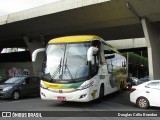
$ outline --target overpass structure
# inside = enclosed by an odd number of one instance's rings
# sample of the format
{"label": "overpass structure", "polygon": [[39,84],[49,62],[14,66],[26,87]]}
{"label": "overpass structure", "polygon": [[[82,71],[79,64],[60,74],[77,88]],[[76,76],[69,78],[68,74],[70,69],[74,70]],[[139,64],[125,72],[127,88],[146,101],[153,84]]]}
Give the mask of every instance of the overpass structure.
{"label": "overpass structure", "polygon": [[160,8],[159,10],[160,0],[61,0],[54,3],[39,7],[15,13],[10,14],[5,16],[0,16],[0,49],[6,47],[12,47],[21,46],[19,47],[27,46],[31,53],[37,48],[42,47],[41,41],[47,41],[52,38],[60,36],[82,34],[94,34],[102,37],[103,39],[108,40],[135,38],[145,37],[147,47],[148,51],[149,67],[149,75],[151,79],[160,79],[160,73],[159,75],[160,67],[160,46],[159,48],[160,40],[160,33],[159,35],[160,27]]}
{"label": "overpass structure", "polygon": [[145,38],[138,38],[134,39],[128,39],[116,40],[106,41],[117,49],[119,50],[132,49],[142,48],[147,47],[146,41]]}

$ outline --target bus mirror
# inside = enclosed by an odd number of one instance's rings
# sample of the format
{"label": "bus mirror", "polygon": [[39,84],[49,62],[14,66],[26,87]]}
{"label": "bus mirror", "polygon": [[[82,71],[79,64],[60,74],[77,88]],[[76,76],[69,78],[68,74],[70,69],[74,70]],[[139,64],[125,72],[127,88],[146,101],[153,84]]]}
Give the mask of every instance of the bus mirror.
{"label": "bus mirror", "polygon": [[38,48],[40,49],[35,49],[37,50],[33,51],[32,56],[32,62],[35,62],[36,58],[38,53],[41,52],[45,51],[45,48]]}
{"label": "bus mirror", "polygon": [[87,55],[87,59],[88,61],[92,61],[92,56],[97,53],[98,49],[99,48],[94,47],[90,47],[88,50]]}

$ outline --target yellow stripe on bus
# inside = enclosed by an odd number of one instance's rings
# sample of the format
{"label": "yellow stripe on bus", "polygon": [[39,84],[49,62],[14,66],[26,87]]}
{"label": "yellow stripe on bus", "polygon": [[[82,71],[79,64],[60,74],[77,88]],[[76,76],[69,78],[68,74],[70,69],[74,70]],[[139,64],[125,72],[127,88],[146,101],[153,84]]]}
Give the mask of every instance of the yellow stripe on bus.
{"label": "yellow stripe on bus", "polygon": [[58,84],[50,83],[43,81],[42,81],[45,86],[45,87],[55,89],[63,89],[70,90],[74,88],[63,88],[64,84]]}
{"label": "yellow stripe on bus", "polygon": [[96,39],[100,39],[100,37],[93,35],[80,35],[78,36],[69,36],[57,38],[50,40],[49,43],[66,43],[77,42],[81,42],[94,41]]}

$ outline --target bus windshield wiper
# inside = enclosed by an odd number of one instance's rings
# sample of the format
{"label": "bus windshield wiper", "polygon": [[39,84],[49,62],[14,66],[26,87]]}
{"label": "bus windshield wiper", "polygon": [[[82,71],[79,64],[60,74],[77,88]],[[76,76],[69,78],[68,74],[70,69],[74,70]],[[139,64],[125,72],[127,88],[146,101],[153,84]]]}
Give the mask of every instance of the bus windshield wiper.
{"label": "bus windshield wiper", "polygon": [[73,77],[68,67],[67,63],[67,59],[66,57],[65,65],[65,69],[63,70],[66,70],[67,68],[70,78],[71,76],[72,81],[73,79]]}
{"label": "bus windshield wiper", "polygon": [[53,74],[52,78],[53,80],[59,71],[59,75],[60,74],[62,65],[61,66],[62,61],[62,57],[61,56],[60,62],[58,66]]}

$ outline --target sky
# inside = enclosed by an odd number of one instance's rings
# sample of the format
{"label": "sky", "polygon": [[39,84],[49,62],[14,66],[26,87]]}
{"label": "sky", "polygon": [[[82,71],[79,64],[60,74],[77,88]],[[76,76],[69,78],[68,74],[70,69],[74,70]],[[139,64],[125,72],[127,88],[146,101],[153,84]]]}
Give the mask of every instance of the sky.
{"label": "sky", "polygon": [[16,12],[21,11],[32,8],[40,6],[51,3],[58,1],[60,0],[0,0],[0,16],[7,15],[7,14]]}

